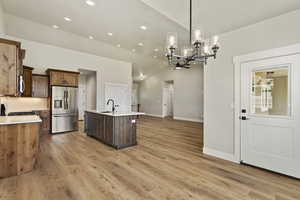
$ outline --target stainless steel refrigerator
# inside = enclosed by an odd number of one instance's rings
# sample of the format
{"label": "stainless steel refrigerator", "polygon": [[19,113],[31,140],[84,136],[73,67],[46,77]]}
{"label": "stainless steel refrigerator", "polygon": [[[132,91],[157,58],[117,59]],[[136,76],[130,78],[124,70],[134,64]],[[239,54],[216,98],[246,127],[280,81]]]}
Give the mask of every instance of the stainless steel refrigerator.
{"label": "stainless steel refrigerator", "polygon": [[51,126],[52,133],[60,133],[74,131],[78,130],[78,109],[77,98],[78,88],[70,87],[69,87],[52,86],[51,91],[52,96],[52,116],[51,120],[52,120]]}

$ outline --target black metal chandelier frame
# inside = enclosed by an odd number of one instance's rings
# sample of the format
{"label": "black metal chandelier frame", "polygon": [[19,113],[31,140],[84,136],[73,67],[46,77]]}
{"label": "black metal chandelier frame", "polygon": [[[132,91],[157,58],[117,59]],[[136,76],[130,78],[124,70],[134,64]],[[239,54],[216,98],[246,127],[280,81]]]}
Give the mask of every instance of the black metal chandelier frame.
{"label": "black metal chandelier frame", "polygon": [[204,40],[198,40],[194,42],[192,42],[192,23],[193,23],[192,19],[193,11],[193,7],[192,0],[190,0],[190,12],[189,37],[189,41],[192,47],[193,47],[191,55],[176,55],[175,53],[177,48],[171,45],[169,45],[167,49],[168,53],[166,54],[169,64],[175,67],[175,69],[187,68],[191,68],[191,63],[199,62],[202,63],[207,64],[207,62],[208,58],[212,58],[216,59],[218,50],[220,48],[218,43],[216,40],[214,43],[211,47],[211,51],[209,52],[205,52],[205,45],[207,45]]}

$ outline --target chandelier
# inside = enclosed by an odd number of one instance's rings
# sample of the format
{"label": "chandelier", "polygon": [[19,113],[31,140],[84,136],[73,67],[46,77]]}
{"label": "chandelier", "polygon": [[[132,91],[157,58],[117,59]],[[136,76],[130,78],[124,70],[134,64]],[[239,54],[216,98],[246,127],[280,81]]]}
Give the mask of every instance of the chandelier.
{"label": "chandelier", "polygon": [[167,52],[166,56],[168,60],[170,66],[172,66],[176,69],[190,68],[191,63],[202,63],[207,64],[208,58],[212,58],[216,59],[217,53],[220,47],[218,41],[218,36],[214,36],[211,40],[203,38],[201,30],[197,29],[192,32],[192,0],[190,0],[190,30],[189,40],[190,44],[182,49],[182,55],[177,55],[178,44],[178,40],[177,33],[168,33],[167,38]]}

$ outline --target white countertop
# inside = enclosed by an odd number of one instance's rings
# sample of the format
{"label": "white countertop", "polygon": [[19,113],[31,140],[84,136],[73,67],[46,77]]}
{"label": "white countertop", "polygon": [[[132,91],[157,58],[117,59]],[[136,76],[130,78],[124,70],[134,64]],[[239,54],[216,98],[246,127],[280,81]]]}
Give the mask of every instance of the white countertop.
{"label": "white countertop", "polygon": [[0,116],[0,125],[12,125],[16,124],[33,123],[37,123],[42,122],[42,121],[39,116],[35,115],[30,115],[28,116]]}
{"label": "white countertop", "polygon": [[115,117],[122,116],[130,116],[141,115],[145,115],[145,113],[137,112],[128,112],[124,113],[120,112],[108,113],[104,113],[100,111],[92,110],[85,110],[88,112],[99,114],[103,115],[112,116],[117,116]]}

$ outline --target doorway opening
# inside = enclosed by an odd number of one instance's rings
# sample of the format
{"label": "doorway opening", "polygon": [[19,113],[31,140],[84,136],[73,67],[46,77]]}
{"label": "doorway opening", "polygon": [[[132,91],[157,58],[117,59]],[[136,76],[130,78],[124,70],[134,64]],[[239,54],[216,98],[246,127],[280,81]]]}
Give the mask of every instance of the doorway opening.
{"label": "doorway opening", "polygon": [[163,112],[162,113],[163,118],[169,118],[173,119],[174,115],[174,81],[172,80],[167,80],[169,81],[164,81],[163,86],[163,91],[162,108]]}
{"label": "doorway opening", "polygon": [[133,82],[132,87],[132,100],[131,111],[136,112],[140,112],[139,93],[139,89],[140,87],[139,82]]}
{"label": "doorway opening", "polygon": [[78,111],[79,121],[84,120],[84,112],[87,110],[96,110],[97,104],[97,80],[96,75],[97,75],[96,71],[87,70],[83,69],[79,69],[80,74],[79,83],[78,105]]}

